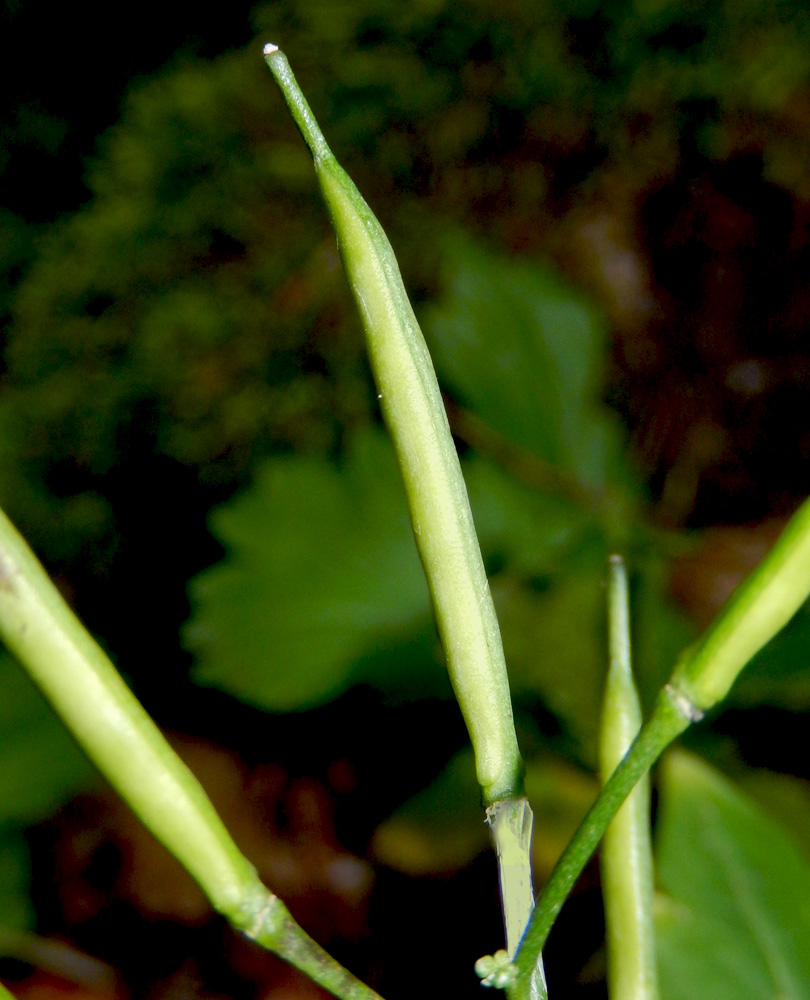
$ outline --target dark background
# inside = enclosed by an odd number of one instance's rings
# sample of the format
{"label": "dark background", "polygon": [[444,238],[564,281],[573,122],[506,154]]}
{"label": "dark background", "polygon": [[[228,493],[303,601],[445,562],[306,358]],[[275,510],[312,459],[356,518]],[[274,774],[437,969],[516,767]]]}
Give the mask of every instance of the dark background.
{"label": "dark background", "polygon": [[[577,2],[494,4],[470,4],[231,5],[222,9],[146,4],[132,10],[5,3],[0,30],[4,95],[0,117],[1,501],[146,705],[200,774],[228,822],[263,859],[263,873],[311,932],[388,997],[415,988],[414,951],[442,949],[441,989],[499,938],[491,858],[474,850],[445,863],[441,878],[416,877],[373,855],[374,831],[394,809],[430,782],[467,737],[441,683],[427,698],[394,696],[375,682],[341,685],[329,703],[266,712],[267,703],[191,682],[194,657],[177,639],[191,612],[187,582],[228,550],[208,519],[211,509],[249,490],[263,461],[299,455],[338,466],[355,432],[379,425],[362,342],[305,156],[259,53],[266,39],[282,43],[334,148],[389,232],[418,313],[442,298],[442,238],[459,230],[504,256],[551,266],[601,312],[607,335],[600,394],[621,423],[640,535],[619,532],[639,559],[656,561],[656,601],[686,629],[704,627],[810,489],[810,360],[807,346],[810,125],[810,19],[801,4],[693,4],[689,8]],[[108,792],[74,798],[70,781],[50,799],[7,820],[30,848],[38,931],[67,939],[115,968],[117,979],[85,977],[73,990],[134,996],[247,996],[318,992],[229,934]],[[764,767],[806,778],[800,751],[807,699],[793,661],[692,737],[710,758],[729,767]],[[549,946],[549,972],[562,994],[603,996],[598,874],[591,866]],[[526,739],[587,774],[592,763],[555,703],[525,696]],[[465,414],[466,400],[449,391],[451,421],[463,451],[510,461]],[[72,974],[6,963],[20,996],[61,992]],[[520,584],[544,594],[580,565],[573,559]],[[559,476],[559,496],[580,496]]]}

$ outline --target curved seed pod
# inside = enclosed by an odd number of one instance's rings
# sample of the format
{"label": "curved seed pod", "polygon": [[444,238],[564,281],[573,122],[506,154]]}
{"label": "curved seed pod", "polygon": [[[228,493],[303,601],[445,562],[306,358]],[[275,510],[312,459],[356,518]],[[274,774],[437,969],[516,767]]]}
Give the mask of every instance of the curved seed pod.
{"label": "curved seed pod", "polygon": [[106,655],[74,615],[26,543],[0,509],[0,637],[44,693],[84,750],[142,821],[197,881],[215,908],[245,934],[286,959],[343,1000],[379,1000],[379,996],[332,959],[295,922],[284,904],[264,886],[252,864],[241,854],[196,778],[171,748],[165,738],[121,678]]}
{"label": "curved seed pod", "polygon": [[407,493],[414,534],[428,583],[452,683],[473,743],[478,777],[486,804],[519,794],[522,770],[515,734],[501,639],[460,468],[430,356],[404,288],[395,256],[384,231],[349,177],[334,159],[284,56],[273,44],[265,47],[266,61],[312,154],[316,174],[337,235],[342,261],[361,315],[383,414],[394,444]]}
{"label": "curved seed pod", "polygon": [[268,894],[252,866],[238,850],[195,777],[180,760],[100,648],[72,612],[32,552],[3,512],[0,510],[0,636],[60,714],[84,750],[157,838],[175,855],[199,883],[217,909],[238,922],[250,919],[251,910],[266,907]]}

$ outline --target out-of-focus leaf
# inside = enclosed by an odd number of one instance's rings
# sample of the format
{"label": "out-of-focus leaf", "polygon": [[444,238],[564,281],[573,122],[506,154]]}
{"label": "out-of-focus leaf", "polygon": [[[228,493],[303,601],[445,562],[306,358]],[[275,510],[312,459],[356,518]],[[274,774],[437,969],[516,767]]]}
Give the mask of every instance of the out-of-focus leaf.
{"label": "out-of-focus leaf", "polygon": [[730,692],[728,704],[747,707],[766,705],[781,707],[797,712],[810,706],[810,609],[805,605],[789,624],[766,645],[745,669]]}
{"label": "out-of-focus leaf", "polygon": [[407,802],[375,831],[372,843],[372,852],[379,861],[393,868],[411,875],[424,875],[448,873],[461,869],[488,847],[489,839],[483,816],[472,751],[466,749],[453,757],[438,777],[425,789]]}
{"label": "out-of-focus leaf", "polygon": [[62,802],[90,781],[95,772],[91,765],[56,715],[20,666],[7,655],[3,653],[0,657],[0,808],[0,823],[23,825],[35,823],[48,815]]}
{"label": "out-of-focus leaf", "polygon": [[459,397],[485,424],[511,442],[574,477],[580,485],[602,486],[618,474],[621,437],[617,420],[600,404],[606,341],[603,322],[584,297],[562,281],[547,265],[506,259],[460,238],[448,243],[448,289],[442,302],[426,312],[425,330],[440,375]]}
{"label": "out-of-focus leaf", "polygon": [[742,773],[737,781],[743,792],[754,799],[793,836],[808,858],[810,858],[810,782],[788,775],[765,770],[755,770]]}
{"label": "out-of-focus leaf", "polygon": [[[379,861],[408,874],[420,876],[454,872],[464,867],[489,846],[488,830],[484,823],[472,752],[466,749],[454,757],[430,786],[407,802],[375,831],[371,849]],[[544,881],[599,790],[594,778],[557,759],[545,755],[526,764],[526,790],[534,812],[533,866],[538,883]]]}
{"label": "out-of-focus leaf", "polygon": [[364,675],[361,663],[386,666],[375,658],[431,629],[429,597],[409,525],[402,486],[391,447],[380,432],[362,434],[349,449],[341,468],[308,458],[273,459],[260,468],[254,487],[212,515],[212,530],[228,551],[226,559],[191,582],[195,611],[184,638],[197,657],[196,680],[222,688],[271,710],[288,710],[325,701]]}
{"label": "out-of-focus leaf", "polygon": [[13,828],[5,828],[0,833],[0,925],[21,930],[34,929],[35,916],[30,894],[30,863],[28,847],[21,831]]}
{"label": "out-of-focus leaf", "polygon": [[40,821],[93,779],[95,771],[58,718],[24,671],[10,656],[0,650],[0,820],[0,924],[21,928],[33,927],[33,913],[29,897],[29,873],[28,850],[21,832],[24,827]]}
{"label": "out-of-focus leaf", "polygon": [[662,779],[662,809],[658,839],[658,876],[663,894],[655,916],[663,1000],[739,1000],[743,997],[762,997],[804,1000],[810,996],[810,910],[810,867],[785,829],[700,760],[682,753],[673,753],[664,763]]}
{"label": "out-of-focus leaf", "polygon": [[634,672],[643,706],[650,708],[661,687],[667,682],[678,656],[696,637],[694,625],[680,609],[675,606],[669,593],[669,564],[665,559],[651,555],[644,555],[636,566],[632,554],[628,557],[631,573],[631,625],[632,631]]}
{"label": "out-of-focus leaf", "polygon": [[512,689],[517,697],[531,693],[540,696],[546,705],[563,723],[577,744],[579,754],[584,761],[594,762],[606,658],[604,622],[604,559],[597,556],[589,568],[570,571],[550,580],[548,589],[539,591],[506,574],[493,580],[493,592],[501,624]]}
{"label": "out-of-focus leaf", "polygon": [[576,547],[594,534],[593,518],[588,511],[571,500],[534,489],[518,480],[490,461],[474,455],[464,461],[463,468],[480,544],[487,561],[497,567],[505,566],[515,573],[528,578],[555,572]]}

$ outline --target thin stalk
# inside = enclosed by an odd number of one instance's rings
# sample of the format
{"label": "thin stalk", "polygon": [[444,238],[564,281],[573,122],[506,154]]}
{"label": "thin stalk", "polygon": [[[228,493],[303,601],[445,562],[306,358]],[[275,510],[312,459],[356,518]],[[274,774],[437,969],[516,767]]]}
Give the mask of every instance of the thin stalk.
{"label": "thin stalk", "polygon": [[342,966],[306,933],[295,921],[283,903],[275,897],[274,912],[265,920],[260,919],[250,928],[242,928],[246,934],[259,944],[276,953],[341,1000],[382,1000],[378,994]]}
{"label": "thin stalk", "polygon": [[253,866],[239,851],[200,784],[174,751],[114,668],[109,659],[73,613],[21,536],[0,510],[0,638],[29,673],[91,759],[147,827],[196,879],[212,904],[235,927],[283,957],[344,1000],[378,1000],[377,995],[320,950],[292,919],[282,902],[264,886]]}
{"label": "thin stalk", "polygon": [[115,992],[116,982],[116,972],[113,967],[65,942],[8,926],[0,926],[0,955],[13,958],[55,975],[78,986],[86,988],[88,992],[109,993]]}
{"label": "thin stalk", "polygon": [[[608,982],[610,1000],[659,1000],[653,930],[652,907],[653,889],[649,774],[644,774],[606,829],[600,850],[600,868],[605,910]],[[604,697],[600,746],[600,770],[605,781],[626,753],[639,730],[642,720],[641,709],[632,674],[627,576],[620,556],[611,556],[608,578],[608,616],[609,666]]]}

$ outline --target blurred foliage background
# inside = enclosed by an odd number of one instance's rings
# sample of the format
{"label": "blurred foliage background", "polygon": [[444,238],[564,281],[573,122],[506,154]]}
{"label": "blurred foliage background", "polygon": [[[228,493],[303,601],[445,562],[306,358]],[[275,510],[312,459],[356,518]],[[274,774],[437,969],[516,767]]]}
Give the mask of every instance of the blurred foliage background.
{"label": "blurred foliage background", "polygon": [[[390,999],[411,991],[414,950],[435,941],[430,987],[474,995],[473,961],[501,944],[495,882],[463,728],[449,692],[392,455],[381,428],[359,328],[307,155],[260,56],[268,38],[283,46],[332,147],[388,230],[445,388],[502,625],[537,824],[535,866],[542,881],[595,792],[594,751],[605,654],[602,581],[608,552],[622,550],[632,570],[638,680],[648,703],[681,648],[704,627],[810,489],[810,243],[810,14],[803,3],[552,0],[276,2],[218,10],[144,3],[134,12],[5,3],[0,18],[4,100],[0,114],[0,500],[207,788],[242,846],[308,929]],[[16,665],[3,660],[0,722],[0,945],[11,957],[0,968],[20,996],[242,997],[309,996],[320,991],[223,929],[193,886],[95,777]],[[804,611],[739,681],[727,706],[685,741],[703,757],[673,756],[660,780],[661,959],[667,1000],[777,995],[754,925],[771,927],[798,996],[810,996],[810,968],[791,934],[805,927],[810,769],[805,752],[810,616]],[[561,996],[604,997],[597,864],[590,866],[548,946],[549,983]],[[726,888],[754,865],[777,890],[747,885],[747,918]],[[734,846],[721,859],[702,836]]]}

